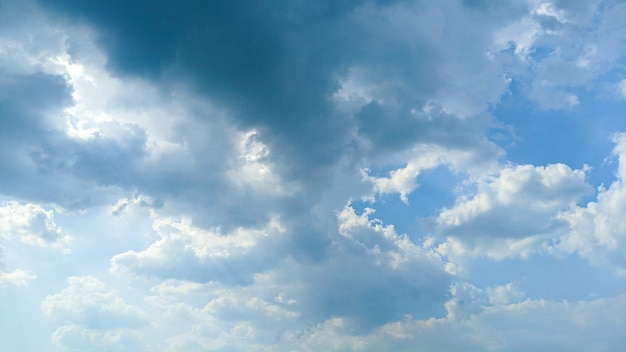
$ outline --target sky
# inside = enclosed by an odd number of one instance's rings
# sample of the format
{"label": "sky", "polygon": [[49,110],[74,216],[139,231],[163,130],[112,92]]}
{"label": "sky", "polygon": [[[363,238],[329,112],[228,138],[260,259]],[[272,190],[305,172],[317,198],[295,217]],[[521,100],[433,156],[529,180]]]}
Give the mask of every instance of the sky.
{"label": "sky", "polygon": [[155,1],[0,0],[0,350],[16,351],[626,351],[626,6],[623,0],[449,0]]}

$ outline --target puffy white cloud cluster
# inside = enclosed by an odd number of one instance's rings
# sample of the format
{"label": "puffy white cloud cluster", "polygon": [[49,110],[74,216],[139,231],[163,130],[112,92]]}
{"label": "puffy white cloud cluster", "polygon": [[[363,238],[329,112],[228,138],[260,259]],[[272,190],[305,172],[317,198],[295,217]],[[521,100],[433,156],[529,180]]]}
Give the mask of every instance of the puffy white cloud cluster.
{"label": "puffy white cloud cluster", "polygon": [[582,206],[579,202],[594,191],[586,179],[587,169],[574,170],[563,164],[552,164],[542,167],[528,165],[506,166],[496,175],[479,181],[475,192],[470,195],[460,195],[453,207],[443,209],[436,218],[436,232],[446,240],[439,248],[441,252],[452,257],[483,256],[499,260],[510,257],[526,258],[535,253],[561,255],[565,253],[576,253],[596,265],[610,267],[624,274],[624,237],[626,226],[622,215],[626,202],[623,180],[626,175],[624,171],[625,138],[623,134],[616,134],[613,138],[615,145],[614,154],[618,162],[616,178],[608,187],[600,186],[594,200]]}
{"label": "puffy white cloud cluster", "polygon": [[497,171],[498,167],[497,158],[503,154],[501,149],[491,142],[484,140],[473,145],[458,149],[444,148],[436,145],[420,144],[414,146],[401,155],[407,159],[406,166],[388,171],[388,177],[371,176],[368,169],[363,169],[363,176],[365,180],[373,184],[373,191],[378,194],[397,193],[405,204],[409,204],[408,197],[418,186],[419,175],[424,171],[434,169],[444,164],[452,172],[466,175],[470,181],[475,181]]}
{"label": "puffy white cloud cluster", "polygon": [[53,210],[47,210],[37,204],[28,203],[24,204],[14,201],[0,203],[0,238],[7,240],[17,240],[29,245],[41,247],[62,248],[66,246],[71,239],[69,235],[63,233],[62,228],[55,223]]}
{"label": "puffy white cloud cluster", "polygon": [[436,218],[436,232],[447,240],[440,249],[451,256],[459,255],[483,256],[499,259],[518,256],[527,257],[533,253],[545,251],[552,241],[567,232],[567,224],[562,218],[562,213],[573,210],[582,197],[590,194],[593,190],[585,180],[585,170],[573,170],[564,164],[552,164],[544,167],[528,165],[504,166],[497,175],[480,180],[476,185],[476,191],[472,196],[461,195],[453,207],[442,210]]}
{"label": "puffy white cloud cluster", "polygon": [[[16,287],[27,286],[28,282],[38,278],[36,274],[20,268],[11,269],[19,259],[21,251],[13,249],[21,244],[39,248],[44,250],[49,249],[68,254],[70,253],[69,245],[72,239],[68,234],[64,233],[61,227],[56,224],[54,216],[55,212],[51,209],[47,210],[38,204],[30,203],[22,203],[15,201],[1,201],[0,206],[0,286],[12,286]],[[23,265],[22,261],[18,266]]]}
{"label": "puffy white cloud cluster", "polygon": [[219,228],[208,231],[192,226],[188,218],[179,222],[168,218],[163,219],[157,218],[152,225],[161,238],[144,250],[121,253],[112,258],[112,270],[132,273],[165,279],[182,279],[199,282],[219,281],[236,284],[244,284],[250,282],[254,274],[276,260],[274,250],[276,243],[281,242],[284,231],[278,218],[273,219],[264,227],[257,229],[239,228],[230,233],[222,233]]}
{"label": "puffy white cloud cluster", "polygon": [[626,208],[626,188],[623,183],[626,178],[626,136],[622,134],[616,134],[613,139],[615,143],[614,153],[619,162],[616,178],[608,188],[600,187],[596,201],[590,202],[584,207],[579,207],[570,212],[561,214],[560,218],[570,224],[570,232],[560,238],[557,249],[567,252],[575,252],[588,259],[594,264],[612,267],[622,274],[626,274],[626,220],[622,214]]}

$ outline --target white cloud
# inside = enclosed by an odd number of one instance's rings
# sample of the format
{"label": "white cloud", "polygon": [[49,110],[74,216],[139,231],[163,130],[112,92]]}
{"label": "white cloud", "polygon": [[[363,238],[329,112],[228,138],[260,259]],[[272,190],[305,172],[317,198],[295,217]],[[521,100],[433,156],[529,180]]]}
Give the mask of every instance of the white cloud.
{"label": "white cloud", "polygon": [[480,289],[471,284],[464,282],[457,282],[452,285],[450,289],[451,298],[445,304],[445,306],[447,313],[446,319],[452,322],[467,320],[471,317],[481,313],[487,301],[485,293]]}
{"label": "white cloud", "polygon": [[29,281],[31,281],[37,278],[37,276],[29,273],[20,269],[18,269],[11,272],[6,272],[0,271],[0,287],[5,286],[17,286],[15,287],[27,286]]}
{"label": "white cloud", "polygon": [[600,188],[595,202],[590,202],[584,207],[579,207],[568,212],[561,214],[561,218],[569,223],[571,232],[563,235],[556,246],[559,250],[571,253],[576,252],[598,265],[604,265],[615,268],[622,274],[626,274],[626,219],[623,215],[626,208],[626,187],[624,183],[626,179],[626,135],[622,133],[614,136],[613,140],[615,144],[614,153],[618,159],[618,167],[615,181],[613,181],[608,189]]}
{"label": "white cloud", "polygon": [[540,25],[534,21],[531,17],[525,17],[515,22],[511,23],[500,29],[495,34],[494,44],[495,44],[494,50],[499,51],[507,50],[510,44],[514,46],[514,53],[524,59],[528,56],[532,49],[535,40],[541,29]]}
{"label": "white cloud", "polygon": [[380,219],[370,218],[375,211],[368,207],[359,216],[351,206],[347,205],[337,214],[338,222],[338,231],[341,238],[348,241],[336,243],[341,247],[347,247],[343,250],[349,251],[349,247],[355,246],[366,251],[370,255],[374,257],[373,262],[394,269],[402,270],[407,266],[429,266],[443,268],[443,263],[439,255],[430,249],[427,244],[422,247],[412,242],[406,234],[397,234],[393,225],[384,225]]}
{"label": "white cloud", "polygon": [[68,322],[88,328],[103,329],[141,326],[146,324],[145,316],[139,309],[126,303],[115,290],[108,290],[105,284],[98,279],[90,276],[74,276],[67,279],[67,287],[57,294],[49,295],[41,302],[41,307],[45,315],[61,322]]}
{"label": "white cloud", "polygon": [[271,252],[265,252],[272,248],[273,244],[280,241],[284,230],[278,218],[273,219],[263,227],[258,229],[238,228],[230,233],[224,233],[218,228],[209,231],[193,226],[187,217],[178,222],[170,218],[160,218],[155,215],[153,227],[161,238],[142,251],[130,251],[116,255],[111,259],[113,272],[129,272],[164,279],[169,278],[205,282],[214,280],[239,284],[249,282],[256,271],[263,269],[273,261]]}
{"label": "white cloud", "polygon": [[532,9],[532,13],[541,16],[546,16],[555,18],[558,22],[566,22],[565,15],[565,11],[561,9],[557,9],[553,3],[547,2],[538,2],[538,6],[533,10]]}
{"label": "white cloud", "polygon": [[441,157],[435,153],[429,153],[427,149],[423,154],[409,161],[405,167],[390,171],[388,177],[373,177],[368,175],[368,170],[363,170],[365,180],[373,183],[374,191],[379,194],[392,193],[399,193],[401,200],[408,205],[408,195],[414,191],[417,187],[417,178],[422,171],[435,168],[442,163]]}
{"label": "white cloud", "polygon": [[72,238],[68,235],[64,234],[61,227],[56,224],[54,220],[54,211],[45,209],[39,205],[30,203],[24,204],[14,201],[0,203],[0,237],[6,239],[14,239],[33,246],[57,248],[64,248]]}
{"label": "white cloud", "polygon": [[592,191],[591,186],[585,182],[585,170],[573,170],[564,164],[550,164],[544,167],[528,165],[504,166],[494,178],[478,180],[476,193],[470,196],[464,195],[459,197],[453,207],[443,209],[436,219],[436,231],[448,241],[439,249],[450,255],[484,256],[499,259],[518,256],[525,257],[544,248],[552,240],[563,234],[566,229],[566,224],[560,217],[560,213],[574,208],[577,202]]}
{"label": "white cloud", "polygon": [[148,326],[147,315],[139,308],[126,302],[116,290],[108,290],[105,284],[98,279],[91,276],[72,276],[67,279],[67,286],[59,293],[46,296],[41,303],[41,309],[46,316],[57,321],[60,325],[51,335],[52,341],[66,348],[81,350],[110,351],[112,348],[116,350],[141,351],[145,350],[146,342],[141,329]]}
{"label": "white cloud", "polygon": [[[108,207],[109,213],[114,216],[118,217],[127,213],[131,213],[132,215],[145,216],[149,215],[151,213],[146,209],[158,208],[159,204],[152,197],[137,193],[131,195],[131,196],[119,199],[116,203]],[[142,209],[147,210],[143,213],[137,214],[139,209]]]}
{"label": "white cloud", "polygon": [[[14,23],[10,20],[10,30],[0,36],[0,68],[8,69],[13,74],[23,74],[27,75],[44,73],[63,77],[71,87],[72,104],[64,109],[65,115],[49,117],[52,127],[70,137],[86,141],[98,136],[124,142],[124,135],[115,129],[127,125],[136,125],[147,131],[148,139],[147,146],[151,152],[159,154],[168,149],[175,148],[171,134],[177,124],[189,114],[181,107],[179,98],[185,99],[185,92],[179,92],[177,97],[163,95],[155,85],[136,79],[114,77],[106,68],[107,57],[96,44],[97,34],[87,26],[62,24],[52,21],[36,6],[24,3],[29,9],[19,14],[23,23]],[[169,105],[162,100],[170,100]]]}
{"label": "white cloud", "polygon": [[224,287],[218,283],[201,284],[177,281],[167,281],[151,289],[154,295],[145,298],[152,312],[157,317],[151,326],[153,331],[162,332],[159,336],[163,338],[160,345],[156,343],[150,349],[157,350],[210,350],[223,348],[230,350],[264,350],[272,347],[284,330],[296,328],[303,322],[299,312],[295,310],[293,302],[284,293],[280,296],[286,299],[280,302],[272,296],[277,288],[273,283],[242,286]]}
{"label": "white cloud", "polygon": [[444,165],[455,172],[467,175],[470,180],[475,180],[484,177],[497,170],[497,159],[503,152],[494,144],[487,141],[482,141],[471,147],[462,149],[445,148],[436,145],[422,144],[416,145],[404,153],[399,153],[394,157],[408,159],[404,167],[390,170],[387,177],[370,176],[368,168],[362,170],[364,180],[373,184],[373,192],[380,195],[398,193],[403,203],[408,204],[408,197],[418,186],[418,177],[423,171],[433,169],[439,166]]}
{"label": "white cloud", "polygon": [[488,298],[490,304],[495,306],[502,305],[506,305],[520,302],[524,296],[524,292],[519,289],[516,284],[510,283],[505,284],[487,288],[487,292]]}

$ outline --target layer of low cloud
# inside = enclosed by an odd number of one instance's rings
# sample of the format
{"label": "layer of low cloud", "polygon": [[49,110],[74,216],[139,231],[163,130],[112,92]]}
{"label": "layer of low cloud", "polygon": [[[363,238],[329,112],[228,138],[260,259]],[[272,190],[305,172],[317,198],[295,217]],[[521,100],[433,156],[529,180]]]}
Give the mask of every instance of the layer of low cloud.
{"label": "layer of low cloud", "polygon": [[[209,286],[167,281],[154,288],[152,296],[148,297],[145,309],[158,320],[148,326],[123,327],[113,326],[96,328],[75,324],[60,327],[53,335],[54,340],[74,348],[107,348],[113,344],[122,349],[151,350],[164,351],[185,349],[196,350],[271,351],[292,348],[305,351],[330,350],[371,351],[390,348],[399,351],[422,351],[468,349],[502,351],[548,351],[560,348],[607,351],[624,346],[619,333],[626,323],[620,311],[624,304],[624,296],[587,301],[559,302],[524,298],[524,294],[513,284],[490,287],[484,290],[467,283],[457,283],[451,287],[443,316],[438,318],[420,319],[407,314],[399,319],[381,325],[364,333],[359,323],[346,316],[333,316],[312,324],[303,321],[302,316],[295,307],[297,303],[282,292],[271,298],[255,297],[250,290],[216,289]],[[141,313],[130,308],[114,293],[87,284],[82,292],[98,301],[107,300],[109,309],[120,314]],[[94,279],[74,277],[62,294],[49,297],[43,304],[47,312],[62,312],[63,299],[69,298],[73,286],[79,282],[88,283]],[[167,338],[160,334],[159,341],[143,341],[144,334],[168,330]],[[191,302],[197,297],[207,297],[209,302],[198,307]],[[85,309],[86,299],[77,299],[82,303],[72,310],[77,312]]]}

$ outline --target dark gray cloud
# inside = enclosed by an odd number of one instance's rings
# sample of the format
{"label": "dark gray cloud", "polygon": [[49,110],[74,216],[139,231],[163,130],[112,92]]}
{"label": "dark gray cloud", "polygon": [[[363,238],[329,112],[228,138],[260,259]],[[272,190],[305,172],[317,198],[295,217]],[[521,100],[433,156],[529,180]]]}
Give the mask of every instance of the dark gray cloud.
{"label": "dark gray cloud", "polygon": [[131,128],[124,130],[128,137],[123,144],[115,140],[98,137],[88,141],[80,141],[69,138],[58,126],[63,126],[67,117],[63,109],[72,103],[71,88],[63,77],[38,73],[27,75],[8,75],[1,83],[3,93],[1,98],[0,112],[2,127],[0,134],[2,138],[0,160],[2,164],[0,193],[35,200],[55,203],[68,207],[80,207],[107,201],[108,196],[101,200],[97,187],[122,186],[131,178],[134,162],[143,155],[143,142],[145,138],[140,130]]}
{"label": "dark gray cloud", "polygon": [[[447,14],[430,5],[391,1],[369,2],[267,2],[241,1],[224,4],[197,2],[118,2],[88,3],[73,1],[59,1],[40,5],[56,14],[56,23],[90,27],[105,56],[108,69],[118,77],[147,79],[159,88],[163,104],[174,104],[171,93],[183,84],[227,112],[225,120],[216,113],[198,110],[191,112],[191,120],[176,124],[170,132],[170,142],[186,145],[187,152],[151,158],[145,149],[149,132],[142,126],[112,121],[110,131],[89,140],[70,140],[59,134],[54,139],[44,138],[31,147],[30,156],[40,172],[50,175],[61,173],[84,189],[98,187],[145,192],[156,198],[172,199],[176,206],[196,213],[198,224],[257,224],[266,221],[270,213],[289,213],[303,229],[294,232],[305,233],[316,227],[307,218],[334,182],[340,163],[343,171],[352,174],[353,184],[360,183],[360,169],[368,158],[383,160],[391,152],[408,148],[417,143],[434,143],[462,149],[483,148],[483,130],[492,123],[487,119],[460,119],[436,106],[443,88],[469,84],[462,80],[451,83],[449,76],[464,70],[482,72],[486,82],[500,79],[495,65],[487,60],[469,61],[451,53],[457,44],[467,42],[466,34],[448,30],[444,23],[466,16],[479,16],[473,8],[450,3]],[[249,190],[232,188],[227,172],[237,152],[227,134],[234,132],[222,126],[230,123],[243,130],[255,128],[272,153],[266,158],[283,182],[297,181],[301,186],[298,196],[272,199]],[[357,71],[357,85],[373,87],[367,94],[370,101],[348,112],[337,108],[336,93]],[[79,41],[70,34],[65,41],[68,53],[78,59],[90,56]],[[463,44],[463,52],[475,53],[483,49],[490,36],[477,30],[471,45]],[[507,8],[494,8],[484,20],[486,30],[499,21],[498,14],[512,12]],[[348,198],[361,196],[363,186],[343,193]],[[65,203],[80,207],[90,204],[86,198]],[[492,93],[486,97],[475,97],[479,105],[495,98]],[[311,245],[323,248],[328,242],[317,239]],[[454,42],[444,43],[437,39],[449,34]],[[331,206],[341,207],[345,198]]]}
{"label": "dark gray cloud", "polygon": [[[0,131],[0,135],[5,143],[28,143],[53,132],[51,124],[47,115],[51,111],[59,113],[71,103],[71,88],[63,77],[40,73],[29,75],[13,75],[8,72],[3,72],[2,89],[0,96],[0,109],[3,127]],[[8,147],[4,151],[8,151]]]}
{"label": "dark gray cloud", "polygon": [[[420,110],[436,92],[449,85],[445,62],[449,60],[446,44],[438,41],[446,21],[458,16],[452,12],[450,19],[427,16],[428,12],[438,12],[427,5],[406,4],[396,1],[365,2],[359,1],[274,2],[236,1],[225,4],[221,3],[156,1],[86,3],[81,1],[60,1],[43,4],[64,16],[96,28],[98,41],[106,53],[108,69],[120,76],[136,76],[167,84],[185,82],[230,111],[236,122],[246,128],[259,127],[283,174],[289,178],[319,178],[311,170],[334,162],[355,146],[351,133],[355,126],[366,133],[372,124],[385,136],[374,140],[376,147],[404,147],[407,143],[420,141],[431,128],[426,122],[423,126],[410,123],[406,111],[416,107]],[[383,83],[388,94],[401,105],[400,111],[388,112],[374,111],[375,102],[360,113],[357,120],[335,110],[331,99],[340,86],[340,82],[354,66],[362,69],[370,81]],[[411,137],[396,138],[397,124],[377,125],[378,120],[398,120],[403,131]],[[468,52],[485,49],[478,44],[490,38],[478,32]],[[418,22],[410,21],[405,12],[422,16]],[[401,144],[391,143],[399,139],[407,142]]]}
{"label": "dark gray cloud", "polygon": [[[104,203],[112,204],[129,192],[145,193],[162,205],[161,216],[188,214],[197,228],[219,228],[231,240],[240,228],[258,228],[278,214],[286,235],[262,242],[255,248],[238,251],[234,242],[226,249],[236,252],[226,258],[195,253],[188,227],[173,235],[166,235],[143,250],[125,252],[113,258],[113,267],[162,280],[175,279],[236,285],[254,285],[258,272],[269,272],[299,300],[297,308],[315,322],[337,315],[354,318],[367,329],[409,314],[426,317],[440,313],[451,279],[440,260],[433,259],[412,244],[384,239],[376,243],[384,253],[349,242],[337,244],[336,212],[350,200],[368,193],[370,186],[360,173],[368,158],[385,165],[387,156],[420,143],[440,145],[453,149],[484,149],[484,130],[493,123],[489,118],[472,116],[477,107],[499,96],[500,90],[450,105],[442,95],[446,87],[463,90],[468,81],[450,82],[450,77],[466,71],[483,72],[481,78],[501,88],[504,81],[486,59],[461,65],[461,54],[448,55],[467,36],[452,32],[454,43],[441,43],[441,35],[448,35],[446,24],[468,9],[452,4],[448,19],[435,6],[398,2],[231,2],[224,4],[197,2],[99,2],[60,1],[41,5],[56,14],[58,22],[90,28],[104,56],[108,71],[120,80],[145,81],[159,92],[145,99],[160,105],[186,104],[186,116],[158,116],[171,126],[165,139],[178,147],[170,153],[154,154],[150,149],[151,130],[143,124],[115,119],[99,123],[99,131],[85,139],[68,137],[56,123],[48,134],[35,129],[40,125],[22,127],[34,136],[24,141],[30,182],[47,185],[46,190],[30,190],[24,178],[15,180],[5,193],[79,208]],[[257,129],[259,142],[266,145],[270,153],[258,158],[284,188],[292,182],[294,191],[264,192],[247,184],[240,185],[232,173],[239,166],[238,133]],[[33,117],[67,119],[64,109],[72,104],[70,78],[55,78],[57,83],[42,92],[42,108]],[[69,55],[90,59],[81,42],[69,38],[65,43]],[[473,54],[490,37],[480,32],[474,46],[463,47]],[[351,79],[359,89],[365,87],[364,96],[352,101]],[[195,96],[210,102],[211,107],[187,105]],[[128,88],[128,96],[117,103],[142,96]],[[215,242],[202,244],[207,251],[215,249]],[[392,264],[391,256],[401,258],[402,264]],[[471,111],[462,117],[454,114],[464,110]]]}
{"label": "dark gray cloud", "polygon": [[[181,4],[177,2],[108,2],[87,4],[83,2],[63,1],[47,4],[56,10],[97,28],[98,40],[107,53],[108,67],[118,75],[147,77],[161,82],[186,80],[232,110],[238,122],[270,128],[273,138],[282,142],[276,152],[293,156],[305,152],[304,158],[290,158],[291,162],[306,159],[309,164],[318,159],[323,163],[336,158],[338,140],[345,129],[344,122],[331,112],[328,99],[336,87],[333,75],[338,70],[342,55],[338,50],[342,46],[335,43],[334,20],[354,7],[311,3],[298,3],[239,1],[226,4],[195,2]],[[325,143],[320,143],[319,136],[324,136]]]}

